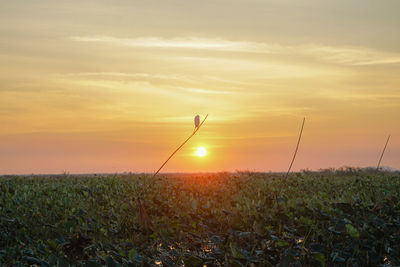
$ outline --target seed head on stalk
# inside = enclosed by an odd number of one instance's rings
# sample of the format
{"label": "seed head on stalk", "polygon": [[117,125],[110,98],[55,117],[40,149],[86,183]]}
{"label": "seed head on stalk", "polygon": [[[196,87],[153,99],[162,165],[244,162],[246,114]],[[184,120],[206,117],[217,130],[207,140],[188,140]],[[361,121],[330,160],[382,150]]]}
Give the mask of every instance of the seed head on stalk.
{"label": "seed head on stalk", "polygon": [[199,127],[200,121],[200,116],[198,115],[196,115],[194,119],[195,127],[195,129]]}

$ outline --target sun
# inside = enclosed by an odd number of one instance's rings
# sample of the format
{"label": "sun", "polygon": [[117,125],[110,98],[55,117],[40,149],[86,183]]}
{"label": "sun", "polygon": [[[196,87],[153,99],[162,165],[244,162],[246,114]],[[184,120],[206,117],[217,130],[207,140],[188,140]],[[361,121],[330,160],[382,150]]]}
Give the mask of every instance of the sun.
{"label": "sun", "polygon": [[195,153],[196,156],[202,157],[206,156],[207,152],[206,148],[204,147],[198,147]]}

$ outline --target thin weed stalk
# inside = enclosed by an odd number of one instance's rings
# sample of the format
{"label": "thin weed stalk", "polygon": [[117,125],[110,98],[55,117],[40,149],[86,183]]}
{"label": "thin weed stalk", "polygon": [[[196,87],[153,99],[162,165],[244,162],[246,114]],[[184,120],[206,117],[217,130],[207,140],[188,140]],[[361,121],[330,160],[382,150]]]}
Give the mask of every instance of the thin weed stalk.
{"label": "thin weed stalk", "polygon": [[195,135],[207,118],[208,117],[208,113],[205,118],[203,120],[199,125],[199,126],[195,128],[194,132],[176,149],[167,159],[160,167],[155,173],[153,176],[153,179],[166,164],[181,148]]}
{"label": "thin weed stalk", "polygon": [[[142,187],[142,188],[137,197],[138,206],[139,212],[139,222],[146,231],[150,230],[154,230],[154,226],[143,204],[145,201],[144,197],[143,199],[143,195],[145,188],[146,187]],[[200,124],[195,129],[193,133],[175,150],[160,167],[155,173],[152,177],[153,178],[157,177],[156,176],[160,171],[173,156],[191,139],[197,132],[203,124],[207,118],[208,114],[206,116]]]}
{"label": "thin weed stalk", "polygon": [[296,157],[299,145],[301,140],[302,134],[304,127],[305,122],[305,118],[304,116],[302,125],[298,140],[294,154],[291,162],[287,172],[285,178],[287,178],[290,172],[292,166]]}
{"label": "thin weed stalk", "polygon": [[376,170],[376,172],[379,170],[381,162],[383,157],[388,144],[389,140],[391,136],[389,135],[387,139],[384,147],[379,160],[378,163]]}

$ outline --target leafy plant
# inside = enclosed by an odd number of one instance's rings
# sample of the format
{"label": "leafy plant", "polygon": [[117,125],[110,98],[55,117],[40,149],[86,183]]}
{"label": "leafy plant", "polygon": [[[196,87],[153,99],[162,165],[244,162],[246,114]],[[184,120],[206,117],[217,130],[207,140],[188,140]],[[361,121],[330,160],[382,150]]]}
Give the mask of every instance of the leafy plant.
{"label": "leafy plant", "polygon": [[[145,175],[122,175],[90,177],[72,175],[48,177],[0,177],[0,266],[20,265],[63,266],[73,265],[80,266],[154,266],[158,264],[165,266],[222,266],[267,266],[286,265],[325,266],[342,265],[375,266],[387,264],[400,265],[400,173],[379,173],[354,170],[350,173],[332,172],[310,172],[285,179],[284,175],[246,172],[238,173],[191,174],[157,176],[153,179]],[[140,222],[141,218],[137,196],[142,191],[147,215],[151,217],[152,227],[145,229]]]}

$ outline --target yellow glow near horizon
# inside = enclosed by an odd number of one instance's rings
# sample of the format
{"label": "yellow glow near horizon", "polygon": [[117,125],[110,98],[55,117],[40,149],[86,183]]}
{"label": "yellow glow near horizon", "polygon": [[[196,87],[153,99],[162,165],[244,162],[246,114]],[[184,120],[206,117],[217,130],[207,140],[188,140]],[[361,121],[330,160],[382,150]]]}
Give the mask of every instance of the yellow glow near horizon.
{"label": "yellow glow near horizon", "polygon": [[207,155],[207,151],[205,147],[198,147],[195,153],[196,156],[203,157]]}

